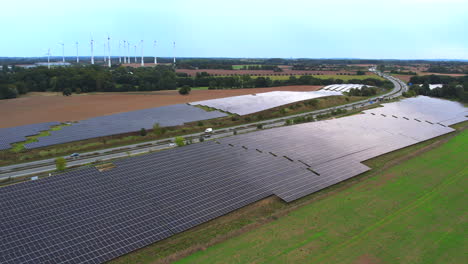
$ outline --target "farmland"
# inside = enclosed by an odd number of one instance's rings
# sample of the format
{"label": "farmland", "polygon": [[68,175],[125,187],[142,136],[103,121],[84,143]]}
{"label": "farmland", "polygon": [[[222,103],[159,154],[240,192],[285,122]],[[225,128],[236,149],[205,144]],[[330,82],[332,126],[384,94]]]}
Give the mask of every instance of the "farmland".
{"label": "farmland", "polygon": [[[375,75],[315,75],[312,77],[324,80],[327,79],[340,79],[344,81],[348,81],[352,79],[363,80],[369,78],[371,78],[381,80],[385,80],[385,79],[379,76]],[[267,77],[273,80],[287,80],[291,77],[289,76],[262,76],[263,77]],[[295,75],[296,79],[303,75]],[[261,76],[256,76],[256,77],[260,77]]]}
{"label": "farmland", "polygon": [[[216,76],[246,75],[263,76],[261,75],[276,76],[305,75],[354,75],[357,73],[353,71],[319,71],[297,70],[285,70],[282,72],[276,72],[272,70],[233,70],[211,69],[201,69],[197,70],[187,69],[177,69],[176,72],[179,73],[184,73],[190,76],[194,76],[198,73],[205,72],[211,75]],[[368,75],[372,75],[369,72]]]}
{"label": "farmland", "polygon": [[0,128],[5,127],[19,126],[27,124],[54,121],[76,121],[98,116],[142,109],[190,102],[210,99],[264,92],[277,91],[311,91],[318,90],[321,86],[286,86],[280,87],[245,89],[215,90],[195,89],[188,95],[182,96],[175,90],[147,92],[111,93],[100,93],[75,95],[68,97],[52,93],[44,93],[48,96],[40,96],[42,93],[36,93],[35,96],[29,96],[8,100],[0,101],[0,112],[4,113],[0,119]]}
{"label": "farmland", "polygon": [[464,235],[467,225],[464,192],[468,186],[466,180],[468,173],[466,149],[468,148],[468,131],[465,130],[448,142],[429,151],[406,161],[388,170],[383,170],[341,192],[327,196],[313,203],[303,206],[260,228],[211,247],[180,261],[180,263],[230,263],[369,263],[466,263],[466,239]]}

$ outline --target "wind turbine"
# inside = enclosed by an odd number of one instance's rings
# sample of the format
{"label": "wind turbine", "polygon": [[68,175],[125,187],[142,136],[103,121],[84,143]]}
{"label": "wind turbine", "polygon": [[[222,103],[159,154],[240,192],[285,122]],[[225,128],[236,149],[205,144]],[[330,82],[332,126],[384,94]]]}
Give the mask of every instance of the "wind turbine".
{"label": "wind turbine", "polygon": [[129,63],[131,63],[130,56],[130,44],[128,40],[127,42],[127,63],[131,64]]}
{"label": "wind turbine", "polygon": [[108,40],[107,38],[108,42],[107,44],[108,50],[108,66],[109,68],[111,67],[111,63],[110,48],[110,37],[108,34]]}
{"label": "wind turbine", "polygon": [[119,57],[119,64],[123,63],[122,62],[121,57],[121,42],[119,39],[119,47],[118,51]]}
{"label": "wind turbine", "polygon": [[153,45],[154,47],[155,52],[154,57],[154,64],[157,65],[157,61],[156,50],[157,41],[155,40]]}
{"label": "wind turbine", "polygon": [[76,49],[76,53],[77,57],[76,58],[76,62],[79,63],[79,53],[78,44],[80,43],[76,42],[75,41]]}
{"label": "wind turbine", "polygon": [[175,67],[176,64],[176,59],[175,52],[176,44],[174,40],[173,45],[173,56],[174,54],[173,63]]}
{"label": "wind turbine", "polygon": [[50,54],[51,56],[50,48],[48,48],[48,51],[46,55],[48,56],[48,63],[47,66],[48,64],[48,69],[50,69]]}
{"label": "wind turbine", "polygon": [[137,45],[134,45],[135,52],[134,54],[135,58],[134,56],[135,62],[136,64],[137,62]]}
{"label": "wind turbine", "polygon": [[58,44],[62,45],[62,62],[64,63],[65,62],[64,49],[64,43],[62,42]]}
{"label": "wind turbine", "polygon": [[124,43],[123,46],[123,51],[124,49],[123,53],[124,57],[123,55],[124,59],[124,64],[128,63],[127,62],[126,51],[127,51],[126,46],[126,40],[124,40],[123,43]]}
{"label": "wind turbine", "polygon": [[141,66],[144,67],[144,52],[143,54],[144,49],[143,45],[144,41],[142,39],[141,42]]}
{"label": "wind turbine", "polygon": [[94,50],[93,52],[94,41],[92,37],[91,38],[90,44],[91,48],[91,64],[94,65]]}
{"label": "wind turbine", "polygon": [[106,56],[106,44],[104,41],[103,45],[104,49],[103,58],[105,64],[107,59]]}

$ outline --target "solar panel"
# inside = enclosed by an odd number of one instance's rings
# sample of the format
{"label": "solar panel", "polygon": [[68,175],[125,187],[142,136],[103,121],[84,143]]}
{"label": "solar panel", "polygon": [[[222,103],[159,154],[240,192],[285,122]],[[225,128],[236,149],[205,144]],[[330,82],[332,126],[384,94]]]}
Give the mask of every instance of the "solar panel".
{"label": "solar panel", "polygon": [[147,109],[91,118],[62,128],[61,130],[51,131],[51,135],[46,137],[42,137],[36,142],[32,142],[24,146],[29,149],[48,146],[93,138],[133,132],[140,130],[142,128],[151,129],[156,122],[162,127],[182,125],[188,122],[211,119],[226,116],[226,114],[218,111],[208,111],[192,106],[185,104],[180,104]]}
{"label": "solar panel", "polygon": [[44,131],[49,130],[51,126],[61,124],[58,122],[49,122],[45,123],[41,123],[21,126],[16,127],[4,128],[0,128],[0,150],[8,149],[12,147],[11,144],[27,140],[26,137],[35,135],[40,133],[40,131]]}
{"label": "solar panel", "polygon": [[328,96],[332,96],[343,95],[339,92],[325,91],[297,92],[283,91],[273,91],[275,92],[270,92],[238,96],[216,99],[195,102],[189,103],[192,105],[202,105],[241,115],[245,115],[254,113],[280,106],[296,102],[301,101]]}

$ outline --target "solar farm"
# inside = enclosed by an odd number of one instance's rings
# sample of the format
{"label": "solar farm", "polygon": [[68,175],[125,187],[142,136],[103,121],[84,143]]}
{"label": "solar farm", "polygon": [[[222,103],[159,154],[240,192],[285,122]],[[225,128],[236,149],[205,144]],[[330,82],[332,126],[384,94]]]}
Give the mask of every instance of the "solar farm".
{"label": "solar farm", "polygon": [[299,92],[275,91],[276,92],[271,92],[247,95],[200,101],[189,103],[192,105],[201,105],[240,115],[246,115],[262,111],[284,105],[300,101],[329,96],[336,96],[343,95],[339,92],[323,91]]}
{"label": "solar farm", "polygon": [[0,205],[3,210],[0,216],[0,228],[2,232],[0,239],[0,263],[97,263],[104,262],[166,238],[270,196],[277,196],[288,203],[370,170],[362,161],[454,131],[449,125],[468,120],[466,108],[458,103],[420,96],[366,111],[361,114],[335,119],[259,131],[130,158],[114,161],[115,168],[103,171],[93,167],[85,167],[43,179],[10,186],[0,189]]}
{"label": "solar farm", "polygon": [[0,150],[7,149],[11,148],[11,144],[22,141],[25,141],[27,136],[32,136],[37,134],[41,131],[49,130],[52,126],[61,124],[58,122],[50,122],[46,123],[43,123],[27,125],[9,128],[4,128],[0,129]]}
{"label": "solar farm", "polygon": [[332,84],[334,85],[329,85],[322,88],[321,90],[326,91],[347,92],[350,91],[352,89],[361,89],[361,88],[366,85],[358,84]]}
{"label": "solar farm", "polygon": [[[92,118],[74,123],[59,130],[54,131],[50,131],[50,136],[40,137],[37,141],[25,145],[26,148],[30,149],[65,143],[87,139],[138,131],[142,128],[149,129],[157,122],[162,126],[172,126],[181,125],[188,122],[218,118],[227,115],[218,111],[208,111],[192,106],[185,104],[174,105],[146,109]],[[58,122],[44,123],[19,127],[0,129],[0,137],[2,141],[0,149],[6,149],[10,148],[12,143],[18,142],[26,140],[26,136],[36,135],[39,131],[48,130],[51,126],[61,124]]]}

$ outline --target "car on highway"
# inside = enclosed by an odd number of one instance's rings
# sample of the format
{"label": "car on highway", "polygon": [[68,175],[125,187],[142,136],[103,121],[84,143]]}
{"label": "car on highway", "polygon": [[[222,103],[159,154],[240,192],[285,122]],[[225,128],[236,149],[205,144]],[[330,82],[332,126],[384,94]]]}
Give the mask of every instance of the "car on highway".
{"label": "car on highway", "polygon": [[72,154],[68,156],[71,158],[76,158],[80,156],[80,154],[78,153],[72,153]]}
{"label": "car on highway", "polygon": [[210,138],[213,132],[213,129],[212,128],[208,128],[206,129],[205,129],[204,133],[204,137],[208,138],[209,136]]}

